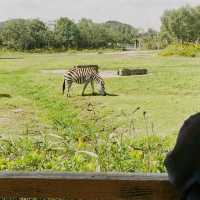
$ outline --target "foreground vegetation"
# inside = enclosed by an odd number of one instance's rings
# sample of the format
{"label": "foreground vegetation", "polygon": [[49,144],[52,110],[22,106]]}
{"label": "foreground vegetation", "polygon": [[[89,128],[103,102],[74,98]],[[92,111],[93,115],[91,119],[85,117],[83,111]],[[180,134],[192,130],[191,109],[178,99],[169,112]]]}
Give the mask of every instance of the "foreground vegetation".
{"label": "foreground vegetation", "polygon": [[[177,132],[184,119],[190,114],[199,110],[199,70],[200,58],[168,57],[160,57],[154,52],[139,52],[128,54],[115,52],[114,54],[108,53],[97,54],[91,53],[72,53],[42,54],[10,53],[1,53],[0,66],[0,119],[1,145],[0,168],[14,170],[42,170],[75,171],[96,171],[163,172],[164,168],[162,163],[165,156],[174,143]],[[68,99],[61,94],[61,87],[63,79],[62,75],[42,70],[67,68],[75,64],[100,64],[101,69],[116,69],[129,66],[138,67],[147,67],[149,75],[144,76],[113,78],[106,79],[106,89],[110,96],[103,97],[99,96],[79,96],[82,86],[73,86],[72,97]]]}

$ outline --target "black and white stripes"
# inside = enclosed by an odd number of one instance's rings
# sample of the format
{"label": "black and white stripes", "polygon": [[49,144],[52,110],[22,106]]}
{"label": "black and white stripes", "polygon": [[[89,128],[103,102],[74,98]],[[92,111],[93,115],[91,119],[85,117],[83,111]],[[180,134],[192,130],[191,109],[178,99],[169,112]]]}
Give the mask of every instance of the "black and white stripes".
{"label": "black and white stripes", "polygon": [[82,95],[84,95],[85,90],[88,84],[91,83],[92,91],[93,95],[94,93],[94,82],[96,82],[99,89],[100,96],[101,95],[106,95],[104,84],[104,80],[102,78],[98,73],[98,66],[95,66],[90,65],[86,66],[76,66],[72,69],[68,71],[64,74],[63,91],[63,95],[65,90],[65,85],[67,85],[67,96],[69,96],[70,89],[72,85],[73,82],[79,84],[84,84]]}
{"label": "black and white stripes", "polygon": [[98,74],[99,66],[97,65],[77,65],[73,67],[76,68],[91,68],[95,69],[95,70]]}

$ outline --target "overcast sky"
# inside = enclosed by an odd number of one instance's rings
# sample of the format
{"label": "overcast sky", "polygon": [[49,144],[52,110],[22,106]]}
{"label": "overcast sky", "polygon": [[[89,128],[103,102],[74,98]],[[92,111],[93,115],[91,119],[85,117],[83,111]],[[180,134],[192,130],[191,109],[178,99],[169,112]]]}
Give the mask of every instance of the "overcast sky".
{"label": "overcast sky", "polygon": [[62,16],[66,16],[77,21],[81,18],[89,18],[97,22],[103,22],[109,20],[117,20],[126,23],[128,23],[138,28],[148,29],[146,28],[150,27],[155,29],[159,29],[160,23],[160,17],[165,9],[176,8],[187,4],[194,5],[200,5],[200,0],[0,0],[0,21],[2,21],[13,18],[39,18],[45,20],[52,20]]}

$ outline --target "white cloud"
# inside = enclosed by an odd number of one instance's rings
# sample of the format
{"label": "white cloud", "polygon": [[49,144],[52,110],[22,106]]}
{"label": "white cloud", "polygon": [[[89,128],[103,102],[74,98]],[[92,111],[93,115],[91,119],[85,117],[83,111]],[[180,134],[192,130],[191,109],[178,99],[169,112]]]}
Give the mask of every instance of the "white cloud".
{"label": "white cloud", "polygon": [[54,19],[62,16],[66,16],[71,18],[75,20],[78,20],[83,17],[90,18],[96,21],[101,22],[109,20],[118,20],[127,23],[131,24],[137,27],[148,28],[148,27],[159,28],[160,22],[160,17],[165,9],[176,8],[187,4],[196,5],[199,3],[199,0],[0,0],[0,21],[12,18],[39,18],[47,20],[50,19]]}

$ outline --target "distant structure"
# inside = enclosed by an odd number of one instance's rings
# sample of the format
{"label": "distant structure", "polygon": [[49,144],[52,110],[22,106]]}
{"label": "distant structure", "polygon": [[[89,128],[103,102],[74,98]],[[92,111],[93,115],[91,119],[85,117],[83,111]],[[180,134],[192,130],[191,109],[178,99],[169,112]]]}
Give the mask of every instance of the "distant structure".
{"label": "distant structure", "polygon": [[140,49],[142,45],[141,44],[141,40],[138,38],[137,40],[136,38],[132,44],[121,43],[117,43],[117,46],[123,50],[124,51],[130,51]]}

